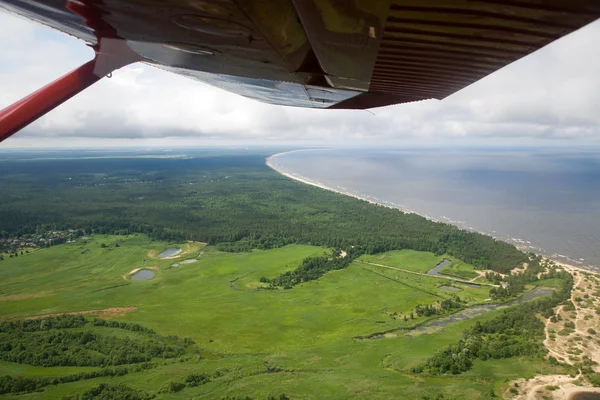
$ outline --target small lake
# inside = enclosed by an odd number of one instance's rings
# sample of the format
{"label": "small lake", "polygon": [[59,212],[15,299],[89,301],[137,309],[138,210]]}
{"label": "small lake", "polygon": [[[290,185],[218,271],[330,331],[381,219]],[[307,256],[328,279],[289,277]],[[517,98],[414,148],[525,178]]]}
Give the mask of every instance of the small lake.
{"label": "small lake", "polygon": [[473,288],[479,288],[480,286],[481,285],[470,283],[465,281],[461,281],[455,280],[454,282],[458,284],[460,284]]}
{"label": "small lake", "polygon": [[134,281],[140,281],[152,279],[155,275],[154,271],[145,269],[142,269],[137,272],[130,277]]}
{"label": "small lake", "polygon": [[445,275],[438,272],[446,266],[450,264],[451,264],[451,260],[445,259],[444,260],[435,266],[434,268],[427,272],[428,275],[443,276]]}
{"label": "small lake", "polygon": [[[463,279],[465,279],[461,277],[447,274],[443,274],[438,272],[443,268],[451,264],[453,262],[449,259],[445,259],[439,263],[432,269],[427,272],[428,275],[443,277],[449,277]],[[481,286],[476,284],[470,283],[466,281],[454,281],[457,283],[463,284],[473,288],[478,288]],[[444,290],[450,290],[449,288]]]}
{"label": "small lake", "polygon": [[163,258],[173,257],[173,256],[177,255],[182,252],[182,249],[174,248],[168,248],[158,255],[158,257]]}
{"label": "small lake", "polygon": [[449,316],[435,319],[417,327],[409,332],[406,333],[406,336],[413,336],[425,333],[432,333],[440,330],[445,326],[454,322],[466,320],[497,309],[503,307],[508,307],[552,294],[553,290],[541,287],[536,287],[536,288],[526,293],[514,300],[505,303],[497,304],[491,304],[477,305],[467,308]]}
{"label": "small lake", "polygon": [[439,286],[439,290],[440,289],[452,292],[460,292],[461,290],[462,289],[453,286],[441,285],[443,286]]}

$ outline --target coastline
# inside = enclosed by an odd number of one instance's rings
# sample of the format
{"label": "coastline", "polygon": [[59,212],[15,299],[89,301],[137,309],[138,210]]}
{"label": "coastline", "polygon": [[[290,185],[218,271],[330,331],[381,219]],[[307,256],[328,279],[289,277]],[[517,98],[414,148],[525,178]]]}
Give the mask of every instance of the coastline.
{"label": "coastline", "polygon": [[[299,149],[277,153],[270,156],[265,160],[267,166],[282,175],[296,181],[336,193],[355,198],[373,204],[393,209],[399,210],[405,213],[415,214],[434,222],[444,223],[456,226],[461,229],[469,230],[490,236],[497,240],[506,241],[495,237],[485,232],[479,232],[473,229],[466,229],[453,223],[451,219],[442,220],[436,219],[422,213],[402,207],[394,206],[387,204],[383,204],[374,200],[345,191],[333,188],[299,175],[283,171],[272,161],[283,155],[297,152],[308,151],[312,151],[317,149]],[[574,265],[560,260],[555,256],[563,257],[567,257],[559,254],[551,256],[546,254],[536,253],[547,259],[552,261],[561,266],[571,270],[588,272],[589,273],[600,274],[599,268],[595,266],[587,266],[590,268]],[[530,243],[519,240],[515,243],[507,242],[512,244],[520,250],[526,252],[531,252],[531,246],[520,245],[519,243]]]}
{"label": "coastline", "polygon": [[[406,213],[410,213],[419,215],[429,220],[435,220],[428,216],[420,214],[412,210],[392,206],[385,204],[351,193],[329,187],[320,183],[301,176],[285,172],[278,168],[271,160],[282,155],[289,154],[294,152],[307,151],[313,149],[303,149],[301,150],[297,150],[279,153],[269,156],[266,160],[266,165],[270,168],[282,175],[299,182],[333,192],[365,201],[369,203],[393,209],[398,209]],[[434,221],[436,222],[443,222],[441,221]]]}
{"label": "coastline", "polygon": [[[563,376],[553,375],[537,375],[531,379],[519,379],[511,383],[521,385],[520,394],[515,397],[507,390],[503,398],[528,399],[533,395],[546,391],[550,398],[557,399],[576,399],[578,395],[590,393],[600,393],[600,388],[594,387],[588,381],[584,380],[582,385],[581,374],[576,378],[567,375]],[[404,212],[417,214],[431,221],[447,223],[456,226],[446,221],[438,221],[420,213],[377,202],[346,191],[333,188],[299,175],[282,171],[273,161],[286,152],[273,155],[266,159],[266,165],[273,170],[286,177],[304,184],[313,186],[339,194],[348,196],[382,206],[399,210]],[[597,267],[590,266],[586,268],[561,261],[555,256],[566,257],[556,253],[554,257],[531,251],[531,246],[521,245],[517,243],[511,243],[521,251],[534,253],[540,255],[543,259],[553,261],[557,266],[562,268],[573,276],[576,282],[572,294],[573,302],[576,295],[575,290],[582,290],[585,294],[585,289],[578,288],[579,283],[583,281],[584,275],[581,273],[590,273],[600,277],[600,272]],[[592,352],[591,358],[597,361],[600,354]],[[556,386],[556,392],[545,390],[549,386]],[[546,324],[544,332],[548,339],[548,324]],[[545,338],[544,345],[550,352],[552,350],[547,343]],[[465,229],[459,226],[460,229]]]}

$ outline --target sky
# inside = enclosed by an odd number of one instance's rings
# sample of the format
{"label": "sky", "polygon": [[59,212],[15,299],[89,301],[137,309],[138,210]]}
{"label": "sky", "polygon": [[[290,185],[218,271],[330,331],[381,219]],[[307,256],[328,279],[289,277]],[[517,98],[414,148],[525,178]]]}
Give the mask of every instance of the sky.
{"label": "sky", "polygon": [[[315,110],[264,104],[143,64],[137,64],[115,71],[111,79],[104,79],[68,101],[0,145],[5,148],[30,147],[124,147],[230,145],[264,144],[277,145],[340,145],[369,146],[414,144],[421,145],[545,145],[568,146],[600,145],[600,52],[598,48],[600,20],[514,63],[441,101],[435,100],[364,110]],[[4,108],[92,58],[94,54],[82,41],[0,10],[0,93],[0,108]]]}

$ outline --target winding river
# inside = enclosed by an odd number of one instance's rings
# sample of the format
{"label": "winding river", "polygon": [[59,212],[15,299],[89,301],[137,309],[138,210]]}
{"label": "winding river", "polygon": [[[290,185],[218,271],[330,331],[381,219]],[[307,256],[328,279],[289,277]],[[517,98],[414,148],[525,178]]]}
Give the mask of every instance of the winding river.
{"label": "winding river", "polygon": [[516,299],[505,303],[497,304],[489,304],[477,305],[470,307],[448,316],[435,319],[421,325],[406,333],[406,336],[415,336],[424,333],[432,333],[440,330],[445,326],[454,322],[466,320],[497,309],[508,307],[552,294],[554,290],[541,287],[536,287],[536,288],[522,295]]}
{"label": "winding river", "polygon": [[446,326],[454,322],[463,321],[500,308],[505,308],[552,294],[555,291],[549,288],[537,287],[515,299],[505,303],[495,304],[485,304],[472,306],[447,316],[431,320],[410,330],[403,328],[392,329],[384,332],[375,333],[365,336],[360,336],[354,338],[360,340],[384,339],[387,334],[391,334],[395,337],[402,335],[411,337],[427,333],[434,333],[440,331]]}

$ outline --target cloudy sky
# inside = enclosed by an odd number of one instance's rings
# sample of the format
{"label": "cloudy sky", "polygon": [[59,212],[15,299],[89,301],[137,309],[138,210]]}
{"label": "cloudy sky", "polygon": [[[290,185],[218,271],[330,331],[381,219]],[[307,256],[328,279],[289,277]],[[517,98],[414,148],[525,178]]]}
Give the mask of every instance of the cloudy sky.
{"label": "cloudy sky", "polygon": [[[112,79],[104,79],[45,116],[12,138],[2,143],[1,147],[152,146],[208,145],[252,143],[325,145],[342,144],[366,145],[415,143],[420,144],[511,144],[577,145],[600,144],[600,52],[598,48],[600,25],[598,21],[503,69],[442,101],[434,100],[362,111],[313,110],[267,105],[141,64],[124,68],[114,73]],[[80,41],[0,10],[0,109],[8,105],[92,58],[92,52]]]}

